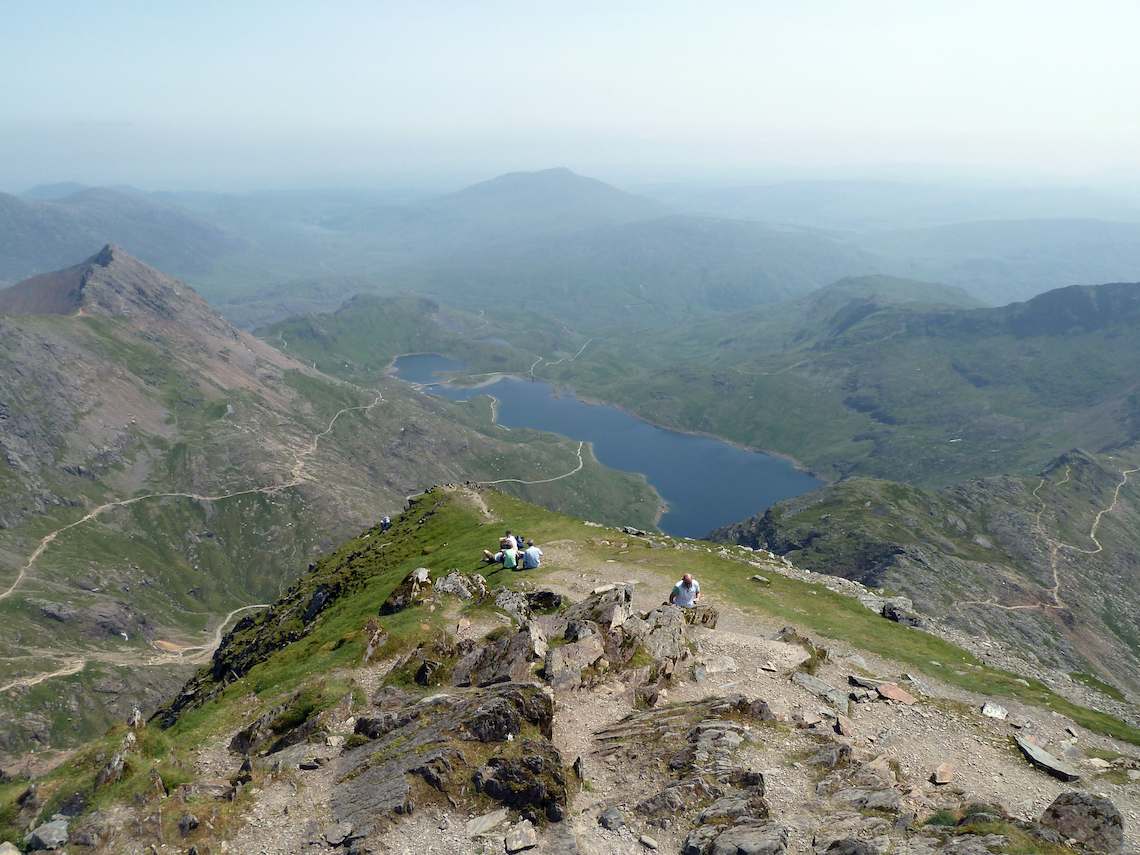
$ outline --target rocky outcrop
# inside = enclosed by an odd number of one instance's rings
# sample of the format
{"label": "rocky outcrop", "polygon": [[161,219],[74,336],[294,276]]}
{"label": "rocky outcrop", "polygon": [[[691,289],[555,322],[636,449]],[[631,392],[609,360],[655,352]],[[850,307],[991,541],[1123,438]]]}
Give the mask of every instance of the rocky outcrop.
{"label": "rocky outcrop", "polygon": [[1055,830],[1066,839],[1074,840],[1088,849],[1114,855],[1123,851],[1124,840],[1123,831],[1123,817],[1119,809],[1106,798],[1080,792],[1070,792],[1059,795],[1040,818],[1041,824]]}
{"label": "rocky outcrop", "polygon": [[[566,770],[552,741],[553,703],[537,684],[506,683],[485,689],[458,690],[408,702],[395,709],[364,712],[357,719],[356,731],[370,741],[343,754],[336,763],[337,782],[330,801],[337,821],[361,826],[415,811],[418,805],[435,800],[453,804],[470,803],[474,793],[514,809],[536,821],[560,821],[567,808]],[[386,704],[387,694],[377,700]]]}

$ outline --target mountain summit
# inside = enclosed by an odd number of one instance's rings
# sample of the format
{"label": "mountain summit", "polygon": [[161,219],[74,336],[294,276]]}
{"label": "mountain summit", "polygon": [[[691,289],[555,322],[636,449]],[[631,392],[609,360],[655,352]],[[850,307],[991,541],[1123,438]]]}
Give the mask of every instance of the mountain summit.
{"label": "mountain summit", "polygon": [[96,254],[77,265],[32,277],[0,291],[0,314],[72,314],[145,315],[171,319],[184,313],[190,305],[208,309],[208,304],[181,282],[143,263],[121,248],[108,243]]}

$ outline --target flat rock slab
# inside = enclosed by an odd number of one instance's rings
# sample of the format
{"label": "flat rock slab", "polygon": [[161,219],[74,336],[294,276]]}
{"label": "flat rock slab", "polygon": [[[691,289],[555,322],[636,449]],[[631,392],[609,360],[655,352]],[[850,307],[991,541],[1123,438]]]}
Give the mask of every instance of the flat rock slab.
{"label": "flat rock slab", "polygon": [[1073,766],[1058,759],[1048,752],[1020,736],[1016,736],[1015,739],[1017,744],[1030,763],[1065,782],[1074,782],[1080,779],[1080,774]]}
{"label": "flat rock slab", "polygon": [[793,682],[837,708],[846,711],[847,707],[847,699],[845,694],[824,681],[811,675],[800,672],[794,672],[791,678]]}
{"label": "flat rock slab", "polygon": [[529,820],[524,820],[511,828],[505,839],[505,848],[507,853],[518,852],[538,846],[537,834],[533,825]]}
{"label": "flat rock slab", "polygon": [[508,819],[508,810],[503,808],[469,820],[466,825],[466,832],[472,836],[483,834],[489,831]]}
{"label": "flat rock slab", "polygon": [[895,700],[907,705],[912,705],[918,701],[915,697],[896,685],[891,683],[883,683],[878,686],[876,690],[882,698],[890,700]]}

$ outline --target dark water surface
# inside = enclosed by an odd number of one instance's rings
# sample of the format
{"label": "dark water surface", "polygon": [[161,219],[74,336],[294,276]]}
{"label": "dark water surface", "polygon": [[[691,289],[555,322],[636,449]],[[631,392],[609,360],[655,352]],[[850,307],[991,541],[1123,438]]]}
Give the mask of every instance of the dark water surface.
{"label": "dark water surface", "polygon": [[[741,449],[711,437],[695,436],[655,427],[609,405],[587,405],[568,394],[556,396],[550,384],[508,378],[474,389],[435,385],[429,391],[460,402],[486,393],[498,399],[497,422],[508,428],[529,428],[591,442],[597,461],[611,468],[642,474],[669,505],[658,525],[666,534],[699,538],[719,527],[744,520],[776,502],[815,490],[825,483],[795,469],[787,460]],[[396,377],[421,384],[440,384],[441,378],[435,372],[464,371],[465,364],[435,354],[416,354],[396,359]],[[501,473],[500,477],[526,478],[526,473]]]}

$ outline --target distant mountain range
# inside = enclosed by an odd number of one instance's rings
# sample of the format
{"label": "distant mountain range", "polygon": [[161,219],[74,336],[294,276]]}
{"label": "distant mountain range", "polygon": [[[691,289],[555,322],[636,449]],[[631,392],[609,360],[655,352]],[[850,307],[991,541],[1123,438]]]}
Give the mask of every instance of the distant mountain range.
{"label": "distant mountain range", "polygon": [[147,262],[186,275],[204,272],[221,258],[248,249],[246,241],[234,233],[204,221],[173,205],[157,202],[139,193],[103,188],[87,188],[59,199],[39,200],[0,194],[0,281],[13,282],[73,264],[75,259],[89,256],[107,243],[130,247],[137,256]]}
{"label": "distant mountain range", "polygon": [[0,279],[10,282],[61,267],[111,241],[186,279],[236,324],[250,330],[300,311],[330,311],[356,293],[423,293],[455,307],[477,310],[507,305],[541,313],[591,333],[613,323],[666,324],[788,299],[846,277],[879,273],[962,287],[991,305],[1021,300],[1058,286],[1140,279],[1140,207],[1127,198],[1081,190],[979,190],[884,182],[793,182],[762,187],[712,188],[643,188],[657,198],[628,193],[563,168],[505,175],[443,196],[414,200],[408,192],[309,191],[241,196],[86,188],[71,183],[34,188],[26,198],[0,196]]}

